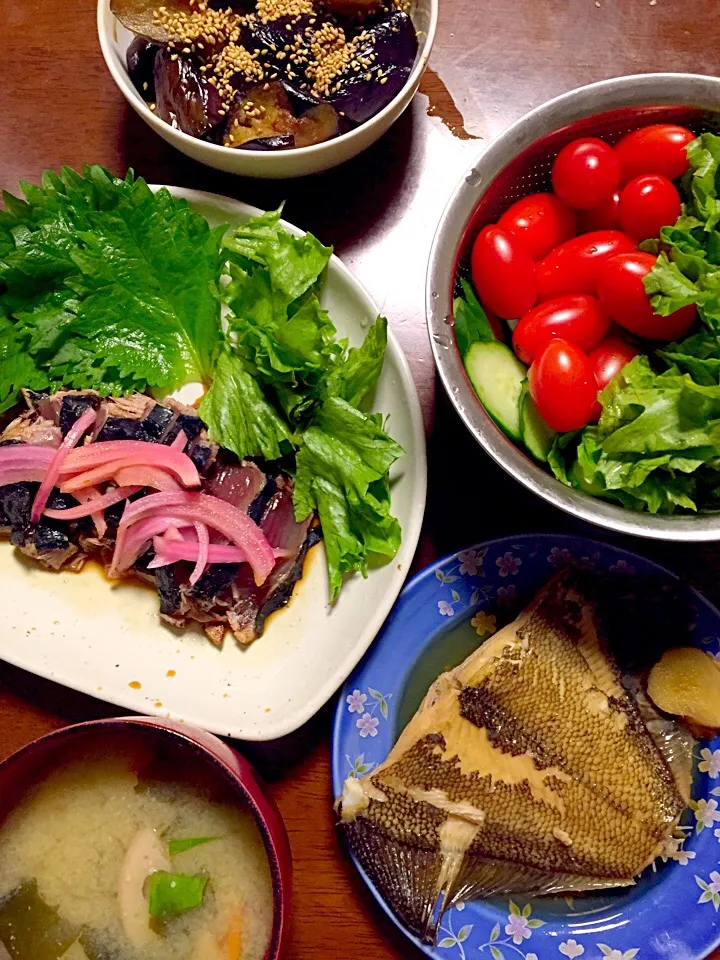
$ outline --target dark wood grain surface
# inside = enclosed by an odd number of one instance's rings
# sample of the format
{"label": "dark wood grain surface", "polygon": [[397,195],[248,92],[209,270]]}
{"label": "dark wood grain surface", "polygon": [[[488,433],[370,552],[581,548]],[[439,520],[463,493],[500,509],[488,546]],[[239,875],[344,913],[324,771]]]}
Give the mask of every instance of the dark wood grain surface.
{"label": "dark wood grain surface", "polygon": [[[439,554],[499,534],[544,529],[608,537],[563,516],[531,497],[483,456],[454,415],[436,381],[426,333],[423,307],[425,270],[434,229],[452,188],[485,144],[512,121],[550,97],[582,83],[622,74],[660,70],[717,74],[720,63],[720,23],[715,0],[441,0],[440,30],[420,94],[387,136],[365,154],[337,170],[304,181],[263,183],[218,174],[185,158],[152,134],[126,105],[107,72],[98,47],[93,0],[0,0],[0,187],[13,190],[20,178],[36,182],[45,168],[96,162],[121,175],[129,166],[150,181],[215,191],[267,208],[286,198],[286,217],[331,244],[374,296],[409,358],[422,401],[428,435],[430,483],[425,531],[415,564],[420,567]],[[330,705],[292,739],[247,751],[270,782],[289,830],[295,864],[295,916],[288,957],[300,960],[365,958],[399,960],[414,953],[377,910],[341,853],[334,830],[329,780]],[[0,757],[53,728],[69,722],[117,713],[116,709],[5,666],[0,666]],[[715,547],[684,547],[625,541],[625,545],[653,556],[684,573],[718,603],[720,560]]]}

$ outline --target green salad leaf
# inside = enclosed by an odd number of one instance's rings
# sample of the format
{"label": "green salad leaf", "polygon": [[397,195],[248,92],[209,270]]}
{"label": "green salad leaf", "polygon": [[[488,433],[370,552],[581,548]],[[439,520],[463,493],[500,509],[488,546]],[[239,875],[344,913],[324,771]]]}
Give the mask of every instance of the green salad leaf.
{"label": "green salad leaf", "polygon": [[247,363],[238,355],[223,348],[218,358],[213,383],[201,402],[198,413],[207,425],[214,440],[240,457],[261,456],[271,460],[278,459],[290,450],[291,433],[287,424],[267,399],[257,378]]}
{"label": "green salad leaf", "polygon": [[170,857],[174,857],[184,852],[199,846],[204,845],[219,838],[216,837],[201,837],[199,838],[193,838],[170,840],[168,844]]}
{"label": "green salad leaf", "polygon": [[487,317],[470,283],[462,278],[460,282],[464,296],[456,298],[453,305],[454,321],[454,330],[459,352],[464,357],[472,343],[492,340],[496,339]]}
{"label": "green salad leaf", "polygon": [[151,917],[158,918],[163,918],[176,915],[201,905],[208,880],[208,876],[195,876],[163,871],[157,871],[151,874],[148,882],[149,888],[149,912]]}
{"label": "green salad leaf", "polygon": [[402,448],[383,431],[379,415],[367,416],[340,398],[335,396],[324,402],[310,426],[303,432],[296,460],[295,515],[299,522],[317,509],[323,531],[328,562],[332,600],[337,597],[345,573],[358,570],[366,574],[368,557],[373,554],[388,558],[394,557],[400,545],[400,529],[397,520],[391,516],[388,475],[389,468],[402,454]]}
{"label": "green salad leaf", "polygon": [[371,556],[392,558],[400,545],[400,527],[390,513],[389,468],[403,451],[384,431],[380,417],[362,412],[381,374],[387,342],[387,320],[379,316],[360,346],[349,348],[318,299],[332,251],[310,234],[296,236],[282,228],[281,208],[251,219],[235,230],[211,229],[204,217],[163,189],[155,193],[130,171],[122,180],[95,165],[79,173],[64,167],[60,175],[46,171],[39,186],[21,183],[24,198],[4,194],[5,210],[0,212],[0,414],[15,405],[20,389],[93,388],[105,395],[142,391],[169,392],[193,380],[210,385],[198,409],[212,439],[241,458],[252,456],[279,460],[296,475],[295,510],[299,519],[318,509],[325,540],[333,599],[346,572],[365,571]]}
{"label": "green salad leaf", "polygon": [[[16,341],[36,366],[46,371],[49,384],[98,389],[107,393],[152,387],[169,390],[191,380],[207,381],[211,376],[213,354],[221,339],[218,285],[223,265],[219,247],[224,229],[211,229],[206,220],[164,189],[154,195],[144,181],[129,174],[121,181],[99,167],[86,167],[81,175],[65,167],[61,175],[45,174],[42,188],[22,184],[26,200],[3,195],[7,208],[0,219],[0,305],[12,322]],[[0,396],[17,392],[9,374],[0,380]]]}

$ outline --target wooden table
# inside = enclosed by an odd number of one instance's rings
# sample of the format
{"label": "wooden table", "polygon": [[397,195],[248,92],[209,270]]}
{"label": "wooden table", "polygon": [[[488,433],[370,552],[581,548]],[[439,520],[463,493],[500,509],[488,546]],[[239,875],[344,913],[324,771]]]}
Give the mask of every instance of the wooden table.
{"label": "wooden table", "polygon": [[[217,173],[189,161],[151,133],[126,105],[107,72],[97,43],[94,0],[0,0],[0,88],[3,92],[0,143],[0,187],[14,190],[20,178],[36,182],[44,169],[95,161],[122,175],[129,166],[150,181],[210,190],[270,208],[287,198],[286,218],[329,242],[371,292],[409,358],[422,401],[429,442],[429,496],[425,530],[415,566],[422,566],[439,554],[498,534],[536,530],[577,531],[581,526],[533,498],[491,464],[460,425],[437,383],[425,328],[424,307],[425,270],[433,232],[451,190],[482,147],[512,121],[545,100],[576,85],[616,75],[658,70],[717,73],[720,65],[720,18],[713,15],[714,0],[442,0],[439,30],[427,74],[412,107],[378,145],[344,167],[315,178],[287,183],[253,182]],[[290,834],[295,863],[295,917],[288,957],[299,960],[366,958],[396,960],[416,955],[379,912],[339,850],[334,827],[329,782],[329,706],[295,737],[248,752],[271,783]],[[3,665],[0,669],[0,757],[53,728],[82,719],[116,714],[118,710]],[[716,603],[720,598],[714,549],[631,544],[688,574]]]}

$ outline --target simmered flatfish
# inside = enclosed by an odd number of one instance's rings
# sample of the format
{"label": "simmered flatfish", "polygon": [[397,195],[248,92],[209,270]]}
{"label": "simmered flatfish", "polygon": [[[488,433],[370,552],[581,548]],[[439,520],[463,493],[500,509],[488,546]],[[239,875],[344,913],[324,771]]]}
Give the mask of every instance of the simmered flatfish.
{"label": "simmered flatfish", "polygon": [[347,779],[339,804],[342,823],[352,850],[394,912],[416,934],[432,942],[443,910],[462,899],[518,893],[537,894],[586,891],[627,885],[659,855],[687,803],[690,779],[690,749],[668,749],[667,727],[648,718],[649,704],[640,705],[622,684],[619,670],[601,638],[594,605],[581,594],[572,574],[562,573],[545,587],[526,610],[452,671],[439,676],[385,762],[363,779]]}

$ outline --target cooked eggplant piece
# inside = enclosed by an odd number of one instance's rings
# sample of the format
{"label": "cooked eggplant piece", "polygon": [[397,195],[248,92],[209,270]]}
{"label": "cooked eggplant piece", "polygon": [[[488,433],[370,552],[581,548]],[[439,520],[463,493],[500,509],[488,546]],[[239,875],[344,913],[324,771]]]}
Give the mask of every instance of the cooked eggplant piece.
{"label": "cooked eggplant piece", "polygon": [[333,138],[338,135],[338,115],[334,107],[328,103],[322,102],[309,110],[296,120],[297,126],[295,134],[295,147],[305,147],[320,143]]}
{"label": "cooked eggplant piece", "polygon": [[266,137],[245,142],[242,146],[242,149],[262,151],[268,151],[288,149],[296,147],[294,135],[283,135],[281,136]]}
{"label": "cooked eggplant piece", "polygon": [[129,76],[135,87],[146,102],[155,102],[154,63],[159,49],[158,45],[147,40],[143,37],[136,36],[128,48],[126,55],[126,60]]}
{"label": "cooked eggplant piece", "polygon": [[325,0],[324,6],[329,12],[347,16],[364,16],[375,13],[381,9],[383,0]]}
{"label": "cooked eggplant piece", "polygon": [[290,102],[281,83],[274,82],[266,85],[258,85],[252,88],[245,97],[236,101],[229,114],[224,141],[225,146],[236,148],[250,141],[264,140],[269,138],[294,136],[296,119],[292,111]]}
{"label": "cooked eggplant piece", "polygon": [[194,60],[180,55],[176,60],[168,50],[163,49],[158,52],[155,62],[154,72],[157,115],[168,124],[194,137],[200,137],[222,120],[220,95],[214,85],[205,80]]}
{"label": "cooked eggplant piece", "polygon": [[161,5],[168,13],[181,12],[191,12],[191,6],[189,0],[111,0],[110,7],[111,11],[126,28],[135,34],[148,40],[164,43],[171,39],[165,27],[155,22],[155,15]]}
{"label": "cooked eggplant piece", "polygon": [[[268,149],[268,141],[282,141],[278,145],[303,147],[324,141],[336,135],[338,130],[338,117],[335,109],[328,104],[319,103],[297,118],[292,110],[292,105],[285,88],[279,81],[264,85],[256,85],[244,99],[239,100],[231,110],[224,140],[225,145],[234,148],[246,146],[251,149]],[[292,137],[292,143],[287,142]]]}
{"label": "cooked eggplant piece", "polygon": [[412,22],[407,14],[398,12],[365,31],[368,38],[359,50],[359,56],[372,59],[372,65],[365,71],[348,71],[339,79],[340,89],[328,98],[337,111],[342,113],[355,123],[364,123],[390,103],[404,86],[412,70],[417,52],[418,42]]}

